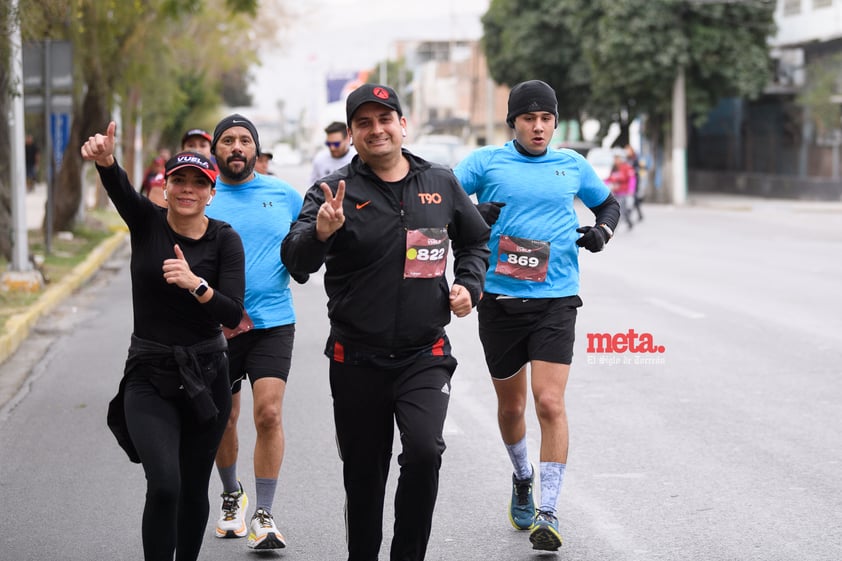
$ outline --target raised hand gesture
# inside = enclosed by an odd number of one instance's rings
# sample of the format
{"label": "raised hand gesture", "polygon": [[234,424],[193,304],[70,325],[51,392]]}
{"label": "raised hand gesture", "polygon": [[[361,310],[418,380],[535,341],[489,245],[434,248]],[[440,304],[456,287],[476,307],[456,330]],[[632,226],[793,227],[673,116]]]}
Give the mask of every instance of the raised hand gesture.
{"label": "raised hand gesture", "polygon": [[93,161],[102,167],[112,166],[115,161],[113,154],[114,154],[116,126],[115,122],[111,121],[108,126],[105,135],[99,134],[90,137],[83,145],[81,149],[81,154],[84,160]]}
{"label": "raised hand gesture", "polygon": [[342,206],[345,194],[345,181],[340,179],[335,197],[328,184],[323,182],[319,185],[325,196],[325,203],[322,204],[317,214],[316,225],[316,236],[321,241],[325,241],[343,226],[345,220],[343,206]]}
{"label": "raised hand gesture", "polygon": [[187,261],[179,245],[175,243],[174,248],[175,258],[165,259],[163,263],[164,280],[169,284],[175,284],[181,288],[192,290],[199,284],[200,278],[193,274]]}

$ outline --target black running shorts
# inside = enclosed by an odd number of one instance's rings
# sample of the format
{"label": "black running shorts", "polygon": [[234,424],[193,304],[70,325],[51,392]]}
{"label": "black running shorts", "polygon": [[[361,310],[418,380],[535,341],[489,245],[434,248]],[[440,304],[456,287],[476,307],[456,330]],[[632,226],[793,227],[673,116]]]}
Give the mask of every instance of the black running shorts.
{"label": "black running shorts", "polygon": [[559,298],[541,298],[529,299],[500,297],[494,294],[485,293],[478,306],[479,334],[484,350],[487,365],[493,378],[502,380],[513,376],[529,361],[536,360],[569,365],[572,361],[577,310],[583,303],[578,295]]}
{"label": "black running shorts", "polygon": [[252,386],[257,379],[268,377],[280,378],[286,382],[290,371],[295,329],[295,324],[291,324],[271,328],[251,330],[229,339],[229,374],[231,382],[232,393],[238,393],[241,388],[241,381],[247,376]]}

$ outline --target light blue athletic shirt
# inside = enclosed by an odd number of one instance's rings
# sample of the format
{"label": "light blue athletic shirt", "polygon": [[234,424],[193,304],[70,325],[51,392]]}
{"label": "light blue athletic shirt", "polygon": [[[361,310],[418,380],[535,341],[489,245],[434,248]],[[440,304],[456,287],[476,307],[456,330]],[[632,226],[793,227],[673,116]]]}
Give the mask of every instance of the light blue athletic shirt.
{"label": "light blue athletic shirt", "polygon": [[[504,146],[486,146],[473,152],[456,166],[454,172],[468,195],[475,194],[479,202],[504,202],[499,218],[492,228],[489,246],[491,251],[490,264],[486,277],[485,292],[524,298],[555,298],[579,294],[578,246],[574,244],[581,235],[575,231],[580,226],[574,207],[574,196],[578,197],[588,208],[602,204],[611,192],[581,154],[569,149],[549,150],[544,156],[528,157],[518,152],[511,140]],[[523,280],[496,274],[500,234],[550,242],[550,256],[546,279],[542,282]]]}
{"label": "light blue athletic shirt", "polygon": [[296,323],[289,283],[290,276],[280,259],[280,246],[292,223],[299,215],[303,201],[302,196],[290,185],[274,177],[255,173],[255,178],[247,183],[236,185],[225,184],[219,176],[216,183],[216,194],[206,211],[207,215],[230,223],[241,237],[245,252],[245,272],[246,284],[244,306],[254,323],[255,328],[267,328]]}

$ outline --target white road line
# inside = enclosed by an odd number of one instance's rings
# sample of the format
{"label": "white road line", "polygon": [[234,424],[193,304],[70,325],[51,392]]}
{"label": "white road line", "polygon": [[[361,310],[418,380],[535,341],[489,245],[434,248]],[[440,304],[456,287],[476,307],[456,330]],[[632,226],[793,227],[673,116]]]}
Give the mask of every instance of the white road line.
{"label": "white road line", "polygon": [[648,303],[689,319],[700,319],[705,317],[704,313],[692,310],[666,301],[658,298],[651,297],[646,299]]}
{"label": "white road line", "polygon": [[644,473],[634,472],[630,472],[628,473],[601,473],[593,474],[592,477],[597,478],[606,478],[629,479],[641,479],[646,477]]}

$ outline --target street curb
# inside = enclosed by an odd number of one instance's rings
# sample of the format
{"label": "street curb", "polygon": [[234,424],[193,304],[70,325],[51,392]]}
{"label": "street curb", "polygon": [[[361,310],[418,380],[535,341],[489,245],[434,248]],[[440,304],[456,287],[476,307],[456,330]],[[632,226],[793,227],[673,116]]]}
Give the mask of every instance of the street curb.
{"label": "street curb", "polygon": [[6,323],[7,333],[0,337],[0,366],[16,352],[18,348],[29,335],[32,328],[39,319],[76,290],[98,270],[101,266],[128,237],[128,231],[121,230],[105,240],[94,249],[83,262],[79,264],[59,282],[49,288],[25,311],[10,317]]}

